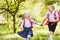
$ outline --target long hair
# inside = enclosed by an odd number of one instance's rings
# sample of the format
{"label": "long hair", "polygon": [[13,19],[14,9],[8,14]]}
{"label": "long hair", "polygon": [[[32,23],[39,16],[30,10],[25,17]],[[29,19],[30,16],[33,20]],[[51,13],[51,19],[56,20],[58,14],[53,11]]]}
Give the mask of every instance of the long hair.
{"label": "long hair", "polygon": [[24,14],[20,14],[22,15],[19,15],[19,19],[20,18],[24,19]]}

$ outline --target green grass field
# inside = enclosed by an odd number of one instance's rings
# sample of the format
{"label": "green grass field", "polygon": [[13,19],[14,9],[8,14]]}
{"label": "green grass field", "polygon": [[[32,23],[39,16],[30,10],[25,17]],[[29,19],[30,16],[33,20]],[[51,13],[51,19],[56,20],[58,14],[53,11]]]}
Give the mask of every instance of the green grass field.
{"label": "green grass field", "polygon": [[[48,34],[46,29],[44,32],[40,32],[44,30],[42,30],[40,31],[34,32],[34,36],[30,39],[33,40],[48,40],[49,32]],[[8,35],[0,36],[0,40],[23,40],[23,38],[22,38],[17,34],[12,34]],[[54,37],[53,35],[54,40],[60,40],[60,34],[54,34]]]}
{"label": "green grass field", "polygon": [[[49,31],[47,26],[41,26],[43,27],[38,26],[40,27],[34,27],[33,30],[34,36],[30,39],[33,40],[48,40],[49,35]],[[24,39],[20,37],[17,33],[13,34],[12,32],[14,32],[10,29],[9,31],[5,26],[4,28],[0,27],[1,31],[0,29],[0,40],[22,40]],[[59,26],[60,23],[58,23],[58,25],[55,31],[53,38],[55,40],[60,40],[60,26],[59,28],[60,24]],[[18,31],[17,30],[17,32],[18,32]]]}

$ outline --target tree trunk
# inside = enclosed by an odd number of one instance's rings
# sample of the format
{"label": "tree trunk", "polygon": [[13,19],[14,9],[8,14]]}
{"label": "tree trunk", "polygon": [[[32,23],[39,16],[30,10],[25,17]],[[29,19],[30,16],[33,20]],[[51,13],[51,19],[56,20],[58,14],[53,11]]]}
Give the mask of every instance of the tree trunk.
{"label": "tree trunk", "polygon": [[9,26],[8,16],[8,12],[7,15],[7,23],[8,31],[10,29]]}
{"label": "tree trunk", "polygon": [[15,15],[13,15],[13,30],[15,34],[16,32],[15,21]]}

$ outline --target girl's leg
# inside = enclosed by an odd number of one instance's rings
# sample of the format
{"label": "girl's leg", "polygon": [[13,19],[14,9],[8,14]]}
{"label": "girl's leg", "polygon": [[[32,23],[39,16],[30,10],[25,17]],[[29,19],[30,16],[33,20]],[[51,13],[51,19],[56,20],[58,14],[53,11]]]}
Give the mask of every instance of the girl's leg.
{"label": "girl's leg", "polygon": [[27,40],[30,40],[30,38],[27,38]]}
{"label": "girl's leg", "polygon": [[24,40],[27,40],[27,38],[24,38]]}
{"label": "girl's leg", "polygon": [[27,37],[27,40],[30,40],[31,36],[29,34]]}
{"label": "girl's leg", "polygon": [[53,40],[53,32],[51,30],[50,33],[49,40]]}
{"label": "girl's leg", "polygon": [[49,23],[48,25],[50,33],[49,40],[53,40],[53,34],[56,28],[57,23],[56,23],[52,25],[51,24],[53,23]]}

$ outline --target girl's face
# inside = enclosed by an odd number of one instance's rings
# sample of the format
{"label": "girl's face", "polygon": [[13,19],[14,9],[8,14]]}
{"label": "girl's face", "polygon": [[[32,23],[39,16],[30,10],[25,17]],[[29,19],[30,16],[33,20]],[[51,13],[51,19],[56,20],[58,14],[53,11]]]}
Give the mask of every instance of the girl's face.
{"label": "girl's face", "polygon": [[49,11],[52,12],[53,12],[53,8],[50,7],[52,6],[48,6]]}
{"label": "girl's face", "polygon": [[28,13],[24,13],[24,17],[26,18],[29,18],[30,16],[30,14]]}

